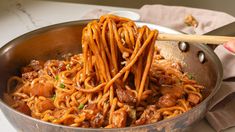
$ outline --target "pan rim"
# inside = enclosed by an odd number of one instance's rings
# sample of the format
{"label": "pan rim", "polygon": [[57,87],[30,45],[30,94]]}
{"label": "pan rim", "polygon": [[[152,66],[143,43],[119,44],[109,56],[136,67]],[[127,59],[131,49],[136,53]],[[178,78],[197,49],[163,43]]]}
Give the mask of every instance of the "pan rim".
{"label": "pan rim", "polygon": [[[153,123],[144,125],[128,127],[120,128],[88,128],[74,127],[55,124],[37,119],[33,118],[22,113],[17,111],[9,106],[0,98],[0,108],[4,107],[6,109],[10,112],[13,112],[22,116],[30,120],[51,126],[61,127],[67,129],[79,130],[98,131],[116,131],[129,130],[142,129],[147,127],[158,126],[159,126],[159,128],[168,122],[171,122],[172,120],[176,120],[180,118],[183,118],[188,115],[207,102],[212,98],[219,89],[221,85],[223,74],[222,65],[219,59],[216,54],[205,45],[203,44],[197,44],[198,47],[207,52],[209,56],[207,57],[214,58],[210,60],[213,61],[214,66],[216,66],[215,69],[219,69],[217,71],[217,78],[216,82],[215,87],[209,95],[209,96],[204,99],[201,103],[194,107],[190,110],[184,113],[172,118],[166,119]],[[20,43],[16,43],[16,42],[24,40],[26,38],[28,38],[39,33],[48,31],[52,29],[55,29],[59,27],[67,26],[71,26],[79,24],[86,24],[90,21],[95,19],[91,19],[89,20],[80,20],[61,23],[56,24],[44,27],[31,31],[20,36],[10,41],[6,44],[1,47],[0,50],[0,56],[6,53],[9,49],[13,48],[18,44]],[[150,27],[150,28],[166,30],[176,34],[181,34],[183,33],[166,27],[165,27],[149,23],[141,22],[139,21],[135,23],[138,25],[146,25]]]}

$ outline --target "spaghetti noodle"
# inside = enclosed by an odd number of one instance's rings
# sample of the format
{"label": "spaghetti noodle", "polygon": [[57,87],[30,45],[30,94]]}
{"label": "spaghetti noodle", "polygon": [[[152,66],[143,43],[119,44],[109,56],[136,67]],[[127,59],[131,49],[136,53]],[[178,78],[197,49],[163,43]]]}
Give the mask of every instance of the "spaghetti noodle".
{"label": "spaghetti noodle", "polygon": [[[174,117],[187,111],[202,101],[201,91],[204,87],[188,77],[187,74],[182,72],[180,64],[173,61],[164,59],[154,47],[158,32],[155,30],[150,30],[147,26],[137,27],[134,22],[128,19],[111,15],[106,15],[101,17],[98,21],[95,20],[91,22],[83,29],[82,42],[83,53],[71,56],[63,60],[49,60],[45,62],[36,60],[32,60],[28,66],[22,68],[22,77],[14,76],[8,80],[8,94],[5,94],[5,101],[14,108],[37,119],[58,124],[80,127],[89,127],[98,128],[103,127],[107,128],[122,127],[141,125],[156,122],[168,118]],[[10,94],[12,87],[16,90]],[[18,83],[13,87],[14,82]]]}

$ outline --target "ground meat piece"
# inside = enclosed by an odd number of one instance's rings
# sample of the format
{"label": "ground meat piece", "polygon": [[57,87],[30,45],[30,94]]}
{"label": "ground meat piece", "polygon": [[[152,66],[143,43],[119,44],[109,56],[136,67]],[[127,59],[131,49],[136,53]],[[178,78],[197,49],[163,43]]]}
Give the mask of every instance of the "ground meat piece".
{"label": "ground meat piece", "polygon": [[151,105],[147,107],[142,114],[138,120],[136,120],[135,124],[138,125],[140,125],[152,123],[159,121],[161,118],[161,116],[159,112],[158,113],[155,105]]}
{"label": "ground meat piece", "polygon": [[36,60],[32,60],[29,65],[29,66],[33,68],[34,71],[38,71],[43,68],[44,62],[42,61]]}
{"label": "ground meat piece", "polygon": [[47,73],[42,69],[38,71],[38,75],[39,77],[42,76],[47,75]]}
{"label": "ground meat piece", "polygon": [[23,102],[19,102],[17,108],[16,106],[16,110],[18,110],[18,111],[23,113],[27,115],[31,115],[31,111],[27,104]]}
{"label": "ground meat piece", "polygon": [[52,100],[48,99],[47,99],[43,101],[38,103],[38,107],[40,112],[43,112],[47,110],[54,110],[55,108],[54,104],[53,104]]}
{"label": "ground meat piece", "polygon": [[127,112],[125,110],[121,109],[120,109],[116,111],[115,111],[112,116],[111,123],[112,124],[116,127],[120,128],[121,127],[125,127],[126,126]]}
{"label": "ground meat piece", "polygon": [[162,108],[175,106],[177,100],[175,96],[171,94],[166,94],[162,96],[159,98],[159,99],[158,103],[157,103],[159,107],[161,107]]}
{"label": "ground meat piece", "polygon": [[172,85],[163,85],[165,86],[161,86],[160,89],[160,93],[164,95],[167,94],[171,94],[177,97],[178,98],[182,97],[185,92],[184,91],[182,86]]}
{"label": "ground meat piece", "polygon": [[127,89],[117,88],[116,90],[117,96],[119,101],[122,102],[129,104],[135,104],[136,102],[136,98],[135,94],[131,91]]}
{"label": "ground meat piece", "polygon": [[102,127],[102,126],[104,122],[104,117],[101,113],[97,113],[95,117],[94,115],[91,119],[90,123],[92,128],[97,128]]}
{"label": "ground meat piece", "polygon": [[25,80],[31,81],[36,78],[38,77],[38,73],[34,71],[30,71],[32,72],[27,72],[22,74],[22,79]]}
{"label": "ground meat piece", "polygon": [[47,98],[52,97],[53,93],[54,95],[53,91],[54,87],[53,84],[49,83],[37,83],[32,87],[31,87],[30,91],[30,95],[33,96],[40,96],[49,97]]}
{"label": "ground meat piece", "polygon": [[36,60],[32,60],[29,65],[22,68],[21,69],[21,73],[25,73],[33,71],[37,72],[38,71],[43,68],[44,62],[42,61]]}
{"label": "ground meat piece", "polygon": [[136,110],[132,110],[134,111],[129,111],[128,114],[126,121],[126,126],[132,126],[130,125],[134,124],[135,120],[136,122],[136,117],[137,113],[136,115]]}
{"label": "ground meat piece", "polygon": [[72,117],[65,119],[63,123],[63,124],[68,126],[69,125],[73,124],[74,122],[74,118]]}
{"label": "ground meat piece", "polygon": [[79,127],[88,128],[90,127],[90,125],[89,121],[88,121],[84,120],[86,121],[81,122],[81,126]]}
{"label": "ground meat piece", "polygon": [[21,68],[21,72],[22,74],[25,73],[33,71],[33,68],[29,66],[26,66]]}
{"label": "ground meat piece", "polygon": [[158,102],[159,98],[162,96],[160,92],[159,93],[159,88],[153,83],[151,82],[149,87],[152,91],[146,99],[146,103],[151,104],[156,104],[154,103]]}
{"label": "ground meat piece", "polygon": [[59,72],[62,71],[66,70],[66,66],[64,62],[60,61],[58,66],[58,70]]}
{"label": "ground meat piece", "polygon": [[188,93],[188,99],[187,100],[193,104],[195,105],[199,103],[200,101],[200,97],[198,95],[190,93],[189,95]]}
{"label": "ground meat piece", "polygon": [[91,103],[87,105],[86,105],[84,110],[83,111],[86,115],[86,119],[89,120],[90,120],[96,116],[96,115],[99,111],[96,104]]}

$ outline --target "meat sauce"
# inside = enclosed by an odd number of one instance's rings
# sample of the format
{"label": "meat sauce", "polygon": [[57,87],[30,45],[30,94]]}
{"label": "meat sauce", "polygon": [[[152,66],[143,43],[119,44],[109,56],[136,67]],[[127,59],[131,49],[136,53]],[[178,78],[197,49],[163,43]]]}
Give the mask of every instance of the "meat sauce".
{"label": "meat sauce", "polygon": [[[129,87],[118,87],[115,89],[117,98],[119,102],[125,104],[124,109],[114,110],[111,117],[103,115],[110,115],[106,112],[110,110],[110,105],[106,105],[103,110],[99,110],[97,105],[92,103],[88,103],[83,108],[76,111],[76,114],[82,113],[85,114],[85,120],[81,123],[81,127],[88,128],[90,127],[95,128],[102,128],[100,127],[112,128],[141,125],[152,123],[159,121],[165,118],[163,114],[158,109],[170,108],[175,106],[179,106],[179,99],[183,99],[189,102],[191,106],[197,105],[201,100],[200,96],[192,93],[187,94],[183,87],[183,85],[177,77],[172,77],[171,74],[164,73],[160,70],[158,71],[161,76],[154,74],[152,81],[150,78],[150,87],[152,88],[152,92],[150,92],[146,102],[148,105],[143,104],[140,111],[135,107],[137,104],[137,96],[135,92]],[[53,116],[58,119],[62,118],[66,111],[56,109],[53,99],[55,86],[51,83],[46,83],[42,81],[33,85],[27,85],[22,88],[23,93],[25,93],[29,96],[41,96],[46,98],[37,104],[39,112],[54,111]],[[29,65],[21,69],[22,75],[22,79],[31,82],[41,74],[43,74],[42,67],[48,67],[49,61],[46,62],[34,60],[32,60]],[[15,106],[16,110],[31,116],[38,118],[38,115],[32,115],[29,106],[24,102],[18,102],[18,106]],[[174,63],[166,61],[163,61],[158,64],[161,65],[170,71],[172,70],[171,68],[178,69],[176,70],[181,71],[181,67],[178,63]],[[49,60],[54,61],[56,72],[60,72],[66,70],[66,65],[62,61],[54,60]],[[5,101],[9,104],[13,104],[14,100],[8,95],[4,95]],[[71,125],[74,119],[72,117],[65,120],[63,125]],[[48,68],[47,72],[51,75],[57,73],[52,73]],[[190,83],[194,83],[194,81],[189,81]],[[189,78],[183,78],[187,80]]]}

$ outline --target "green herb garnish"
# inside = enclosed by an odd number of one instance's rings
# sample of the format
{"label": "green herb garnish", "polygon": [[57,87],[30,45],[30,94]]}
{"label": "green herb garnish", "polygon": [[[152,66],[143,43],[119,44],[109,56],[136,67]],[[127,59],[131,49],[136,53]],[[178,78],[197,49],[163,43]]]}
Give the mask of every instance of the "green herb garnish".
{"label": "green herb garnish", "polygon": [[61,88],[65,88],[65,85],[62,83],[60,83],[59,87]]}
{"label": "green herb garnish", "polygon": [[52,97],[52,100],[55,100],[56,96],[56,95],[55,93]]}
{"label": "green herb garnish", "polygon": [[58,82],[59,78],[57,74],[55,77],[55,81],[56,79]]}
{"label": "green herb garnish", "polygon": [[189,79],[191,80],[195,78],[194,77],[192,74],[187,74]]}
{"label": "green herb garnish", "polygon": [[78,108],[79,110],[80,108],[80,110],[84,108],[84,104],[80,104]]}

